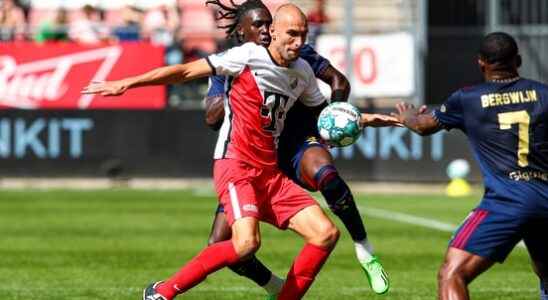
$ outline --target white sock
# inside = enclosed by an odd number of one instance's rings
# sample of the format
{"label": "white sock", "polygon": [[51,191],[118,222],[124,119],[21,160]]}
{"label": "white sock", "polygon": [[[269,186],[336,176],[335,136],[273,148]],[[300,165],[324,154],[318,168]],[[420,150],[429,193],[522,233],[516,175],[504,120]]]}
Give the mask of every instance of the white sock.
{"label": "white sock", "polygon": [[370,262],[373,258],[373,248],[371,244],[369,243],[367,239],[360,241],[354,241],[355,249],[357,258],[360,263],[365,263]]}
{"label": "white sock", "polygon": [[278,294],[281,290],[284,284],[284,279],[280,278],[273,273],[272,274],[270,280],[263,286],[262,287],[266,290],[269,295],[274,295]]}

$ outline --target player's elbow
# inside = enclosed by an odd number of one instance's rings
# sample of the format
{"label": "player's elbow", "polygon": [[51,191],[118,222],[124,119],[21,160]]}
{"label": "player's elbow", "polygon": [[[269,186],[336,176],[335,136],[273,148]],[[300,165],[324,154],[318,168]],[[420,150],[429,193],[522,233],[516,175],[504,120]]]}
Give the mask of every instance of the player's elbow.
{"label": "player's elbow", "polygon": [[331,87],[334,92],[334,96],[332,96],[332,101],[347,101],[351,90],[351,87],[349,82],[347,78],[341,73],[337,72],[333,77],[332,83]]}
{"label": "player's elbow", "polygon": [[211,129],[215,131],[217,131],[221,128],[222,124],[222,120],[220,120],[216,117],[211,115],[208,115],[206,112],[205,121],[206,125]]}
{"label": "player's elbow", "polygon": [[421,136],[426,137],[424,136],[429,136],[436,132],[435,128],[433,128],[429,126],[419,126],[412,130]]}

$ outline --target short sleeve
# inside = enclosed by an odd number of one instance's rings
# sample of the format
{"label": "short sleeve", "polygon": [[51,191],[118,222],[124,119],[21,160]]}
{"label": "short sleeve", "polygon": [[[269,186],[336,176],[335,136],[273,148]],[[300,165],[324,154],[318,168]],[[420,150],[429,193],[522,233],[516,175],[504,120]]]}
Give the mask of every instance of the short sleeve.
{"label": "short sleeve", "polygon": [[455,128],[464,129],[464,124],[463,109],[461,99],[461,91],[459,90],[451,95],[439,108],[433,111],[433,115],[444,129],[449,130]]}
{"label": "short sleeve", "polygon": [[[315,107],[320,105],[327,101],[327,100],[323,95],[320,90],[318,86],[316,78],[312,76],[308,76],[309,79],[306,87],[299,99],[305,106],[311,107]],[[312,73],[312,69],[309,69],[309,72]]]}
{"label": "short sleeve", "polygon": [[210,97],[222,95],[224,94],[224,90],[225,82],[226,77],[221,75],[217,75],[215,76],[211,76],[209,79],[209,86],[207,96]]}
{"label": "short sleeve", "polygon": [[231,48],[223,52],[211,55],[206,58],[211,67],[213,71],[214,75],[236,76],[244,69],[248,62],[250,55],[254,48],[259,47],[252,43],[247,43],[240,46]]}
{"label": "short sleeve", "polygon": [[330,61],[317,53],[310,45],[306,44],[301,48],[300,54],[300,58],[304,59],[308,63],[312,69],[314,73],[315,77],[319,77],[325,70],[330,64]]}

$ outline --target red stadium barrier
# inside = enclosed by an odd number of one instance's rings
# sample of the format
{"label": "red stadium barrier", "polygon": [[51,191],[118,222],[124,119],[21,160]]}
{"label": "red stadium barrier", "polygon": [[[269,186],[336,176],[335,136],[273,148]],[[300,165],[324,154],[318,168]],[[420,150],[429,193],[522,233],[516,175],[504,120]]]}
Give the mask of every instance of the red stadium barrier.
{"label": "red stadium barrier", "polygon": [[39,44],[22,42],[14,43],[0,43],[0,108],[41,109],[164,109],[166,102],[166,88],[161,86],[142,88],[128,91],[121,97],[109,98],[93,95],[85,95],[79,94],[83,87],[92,81],[111,80],[144,72],[164,64],[164,48],[145,43],[134,43],[90,46],[86,46],[70,43]]}

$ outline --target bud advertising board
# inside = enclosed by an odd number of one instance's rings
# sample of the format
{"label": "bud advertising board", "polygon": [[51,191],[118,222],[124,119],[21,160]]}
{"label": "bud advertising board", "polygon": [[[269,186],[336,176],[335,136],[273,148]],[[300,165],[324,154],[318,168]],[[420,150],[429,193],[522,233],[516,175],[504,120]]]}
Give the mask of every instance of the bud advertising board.
{"label": "bud advertising board", "polygon": [[86,46],[70,43],[39,44],[33,43],[18,42],[16,43],[0,43],[0,108],[37,109],[164,109],[166,100],[165,87],[159,86],[134,89],[117,98],[109,98],[96,95],[84,95],[80,93],[83,87],[93,81],[114,80],[131,75],[135,75],[163,65],[164,57],[164,49],[145,43],[135,43],[92,46]]}

